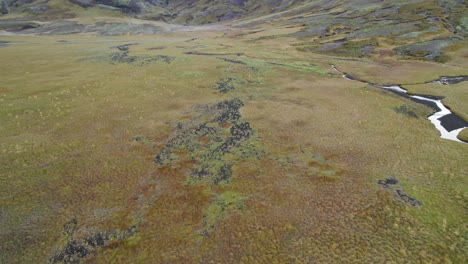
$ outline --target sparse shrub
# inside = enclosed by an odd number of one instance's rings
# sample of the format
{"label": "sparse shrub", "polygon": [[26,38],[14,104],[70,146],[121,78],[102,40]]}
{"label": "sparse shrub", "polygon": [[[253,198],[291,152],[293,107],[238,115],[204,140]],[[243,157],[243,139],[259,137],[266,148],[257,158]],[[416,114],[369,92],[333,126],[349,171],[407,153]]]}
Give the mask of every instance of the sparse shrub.
{"label": "sparse shrub", "polygon": [[326,170],[322,171],[319,171],[318,174],[319,178],[329,181],[334,181],[338,179],[339,179],[339,177],[336,173],[335,171],[331,170]]}
{"label": "sparse shrub", "polygon": [[204,217],[204,222],[205,226],[208,230],[208,231],[214,228],[216,222],[220,219],[226,218],[231,210],[241,210],[245,208],[244,199],[245,201],[246,197],[234,192],[228,191],[223,193],[222,193],[214,199],[214,200],[210,205],[205,212]]}
{"label": "sparse shrub", "polygon": [[411,117],[418,119],[418,115],[412,110],[411,110],[409,106],[405,105],[400,105],[402,106],[394,107],[393,110],[397,113],[402,114],[406,116]]}

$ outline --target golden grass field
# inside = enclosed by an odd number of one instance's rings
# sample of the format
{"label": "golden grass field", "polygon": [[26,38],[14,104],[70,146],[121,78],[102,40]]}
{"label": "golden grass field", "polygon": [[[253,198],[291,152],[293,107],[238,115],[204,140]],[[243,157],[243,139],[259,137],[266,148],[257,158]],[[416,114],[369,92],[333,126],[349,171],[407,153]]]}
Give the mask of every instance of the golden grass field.
{"label": "golden grass field", "polygon": [[[90,35],[48,36],[0,36],[8,44],[0,48],[0,145],[1,263],[45,263],[72,239],[82,239],[98,232],[114,232],[109,241],[87,257],[88,263],[467,263],[467,206],[468,145],[439,138],[439,133],[426,118],[433,111],[427,107],[359,82],[345,80],[331,68],[332,64],[356,77],[381,84],[401,84],[411,92],[445,96],[444,103],[461,116],[468,120],[468,88],[466,83],[448,86],[418,83],[435,80],[444,75],[467,75],[467,48],[455,49],[450,55],[453,59],[446,64],[401,59],[396,56],[374,56],[350,60],[335,56],[299,51],[293,44],[301,42],[294,38],[273,39],[268,36],[291,31],[265,26],[260,33],[246,34],[249,30],[219,26],[218,30],[180,30],[153,36],[98,37]],[[177,125],[213,118],[210,114],[200,114],[202,105],[211,105],[234,98],[242,99],[241,120],[250,123],[253,135],[221,160],[209,161],[231,164],[232,178],[219,184],[191,178],[191,172],[203,159],[202,151],[213,142],[211,137],[196,137],[193,149],[174,149],[172,164],[160,165],[154,162],[156,156],[177,133]],[[378,186],[377,181],[393,175],[398,178],[406,192],[423,203],[421,208],[410,207]],[[129,43],[128,54],[137,58],[129,63],[112,61],[112,55],[120,51],[115,47]],[[235,78],[232,90],[221,94],[215,88],[224,78]],[[158,60],[138,65],[146,56],[169,56],[173,61]],[[417,114],[418,118],[409,117],[393,110],[404,105]],[[64,224],[77,219],[73,233],[64,234]],[[217,129],[226,133],[233,124],[227,123]],[[122,236],[132,226],[138,231]],[[385,43],[381,49],[391,49],[391,43]],[[242,154],[243,150],[257,154]]]}

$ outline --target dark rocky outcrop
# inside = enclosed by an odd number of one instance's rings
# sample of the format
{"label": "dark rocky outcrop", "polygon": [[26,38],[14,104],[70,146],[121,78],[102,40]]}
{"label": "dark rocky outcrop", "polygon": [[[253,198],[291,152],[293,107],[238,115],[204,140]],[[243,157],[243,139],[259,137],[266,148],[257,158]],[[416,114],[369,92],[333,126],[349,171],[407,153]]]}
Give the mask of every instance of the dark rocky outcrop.
{"label": "dark rocky outcrop", "polygon": [[1,0],[0,3],[0,13],[3,15],[8,14],[10,11],[8,4],[6,1],[7,0]]}
{"label": "dark rocky outcrop", "polygon": [[36,22],[28,20],[18,19],[7,19],[3,20],[0,20],[0,30],[14,31],[18,31],[41,27],[39,26],[41,25]]}
{"label": "dark rocky outcrop", "polygon": [[92,6],[96,5],[96,2],[92,0],[68,0],[71,2],[79,5],[86,8],[88,7],[92,7]]}
{"label": "dark rocky outcrop", "polygon": [[64,263],[69,264],[81,263],[83,260],[96,254],[98,248],[104,247],[114,241],[122,241],[137,233],[137,227],[133,226],[123,231],[118,230],[110,232],[98,231],[87,231],[85,235],[78,235],[78,222],[76,218],[74,218],[64,224],[64,233],[67,237],[67,241],[66,244],[49,258],[49,263]]}
{"label": "dark rocky outcrop", "polygon": [[[178,125],[174,134],[164,145],[155,158],[155,162],[159,165],[164,166],[177,166],[177,163],[183,161],[194,161],[195,165],[192,170],[191,178],[195,180],[203,180],[215,185],[224,182],[229,182],[232,175],[232,167],[236,159],[252,157],[260,158],[262,152],[258,147],[248,148],[242,147],[243,142],[249,141],[251,146],[255,146],[254,131],[249,122],[243,121],[239,110],[244,105],[242,101],[238,99],[230,99],[211,105],[207,105],[199,107],[200,115],[188,122],[179,124]],[[229,159],[227,154],[231,154]]]}
{"label": "dark rocky outcrop", "polygon": [[113,64],[119,64],[123,63],[141,67],[145,65],[153,63],[158,63],[156,62],[167,64],[171,64],[175,57],[164,55],[154,55],[138,56],[130,55],[129,47],[133,45],[138,45],[134,43],[132,44],[126,44],[117,46],[111,48],[119,50],[108,55],[94,57],[82,59],[83,60],[97,62],[107,62]]}
{"label": "dark rocky outcrop", "polygon": [[153,6],[158,7],[166,7],[170,1],[166,0],[132,0],[128,1],[108,0],[68,0],[85,8],[101,5],[113,7],[117,8],[124,12],[129,13],[131,12],[139,14],[145,12],[149,8]]}
{"label": "dark rocky outcrop", "polygon": [[448,38],[446,39],[439,39],[422,42],[418,42],[413,44],[405,45],[394,49],[395,54],[402,56],[424,60],[440,62],[445,62],[448,58],[443,54],[442,50],[446,47],[452,44],[461,41],[457,38]]}

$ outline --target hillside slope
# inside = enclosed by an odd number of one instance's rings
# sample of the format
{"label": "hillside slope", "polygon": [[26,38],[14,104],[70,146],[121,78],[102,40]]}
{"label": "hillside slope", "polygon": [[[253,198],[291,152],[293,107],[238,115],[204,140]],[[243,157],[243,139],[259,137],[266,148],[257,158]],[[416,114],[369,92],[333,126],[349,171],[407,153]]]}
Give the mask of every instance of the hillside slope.
{"label": "hillside slope", "polygon": [[[52,10],[57,8],[57,3],[61,2],[63,13],[73,14],[78,9],[69,5],[70,2],[85,9],[101,9],[117,11],[130,16],[146,19],[169,21],[173,21],[177,23],[194,23],[199,24],[210,23],[248,16],[249,15],[263,15],[283,10],[291,6],[294,6],[305,1],[265,0],[266,1],[224,0],[176,0],[172,1],[164,0],[76,0],[44,1],[38,0],[34,1],[10,0],[2,0],[2,14],[17,13],[21,13],[30,17],[46,18],[46,14],[50,14]],[[56,14],[57,18],[60,18],[60,14]],[[75,17],[80,14],[75,13]]]}
{"label": "hillside slope", "polygon": [[[297,43],[297,49],[317,53],[334,54],[342,56],[361,57],[373,54],[378,46],[382,46],[393,49],[393,53],[404,57],[443,62],[451,59],[443,52],[460,48],[468,34],[468,9],[462,0],[434,0],[388,1],[336,0],[294,1],[276,0],[254,1],[232,0],[177,0],[173,1],[161,0],[63,0],[31,1],[1,0],[4,15],[0,17],[0,29],[22,34],[60,35],[65,34],[87,33],[104,35],[155,34],[163,31],[159,23],[157,27],[152,21],[181,25],[195,25],[228,23],[235,28],[242,29],[272,27],[279,30],[262,38],[296,37],[304,41]],[[128,18],[139,18],[142,22],[129,22]],[[88,26],[86,24],[100,22],[100,24]],[[282,28],[291,28],[283,33]]]}
{"label": "hillside slope", "polygon": [[356,18],[372,16],[388,19],[397,18],[405,20],[417,20],[422,13],[427,18],[438,18],[443,19],[454,28],[461,25],[466,31],[466,5],[463,0],[422,1],[418,0],[404,1],[390,1],[334,0],[330,1],[318,0],[313,1],[295,0],[291,1],[285,0],[268,0],[258,1],[236,0],[176,0],[172,1],[166,0],[45,0],[0,0],[2,15],[14,14],[33,19],[42,19],[79,17],[81,9],[96,9],[119,12],[129,16],[145,19],[169,21],[176,23],[182,23],[203,24],[248,17],[258,17],[288,11],[282,14],[291,14],[300,15],[303,21],[307,22],[310,15],[333,10],[333,14],[341,18]]}

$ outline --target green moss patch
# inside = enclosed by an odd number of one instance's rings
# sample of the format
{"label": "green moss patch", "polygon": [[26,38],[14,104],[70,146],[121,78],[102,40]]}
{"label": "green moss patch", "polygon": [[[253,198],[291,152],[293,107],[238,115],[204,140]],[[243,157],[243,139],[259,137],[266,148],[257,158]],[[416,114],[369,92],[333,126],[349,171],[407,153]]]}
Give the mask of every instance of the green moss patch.
{"label": "green moss patch", "polygon": [[247,83],[247,81],[239,78],[227,77],[228,78],[223,78],[219,81],[218,82],[215,87],[215,90],[222,93],[226,93],[233,90],[237,89],[240,85],[243,85]]}
{"label": "green moss patch", "polygon": [[241,194],[229,191],[227,191],[215,197],[213,201],[206,210],[204,214],[203,219],[204,225],[206,229],[205,232],[212,230],[215,226],[216,222],[221,219],[226,219],[232,212],[236,211],[240,211],[245,209],[244,201],[247,197],[241,195]]}

